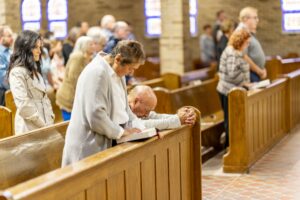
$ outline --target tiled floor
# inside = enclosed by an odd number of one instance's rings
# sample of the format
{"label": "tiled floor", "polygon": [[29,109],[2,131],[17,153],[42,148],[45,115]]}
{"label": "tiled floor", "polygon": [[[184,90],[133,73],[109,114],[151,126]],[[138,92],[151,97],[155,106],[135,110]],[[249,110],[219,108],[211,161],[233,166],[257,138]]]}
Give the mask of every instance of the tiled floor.
{"label": "tiled floor", "polygon": [[222,160],[223,152],[203,165],[202,188],[204,200],[283,200],[300,200],[300,127],[297,127],[297,129],[287,136],[251,168],[249,174],[226,174],[222,172]]}

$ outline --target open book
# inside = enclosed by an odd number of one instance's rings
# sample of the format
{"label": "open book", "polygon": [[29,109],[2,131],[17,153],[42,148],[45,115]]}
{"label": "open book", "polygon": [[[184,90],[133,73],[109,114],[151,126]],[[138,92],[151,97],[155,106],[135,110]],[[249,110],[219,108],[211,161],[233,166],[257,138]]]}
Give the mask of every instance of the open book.
{"label": "open book", "polygon": [[255,89],[264,88],[271,84],[269,79],[268,79],[261,81],[253,84],[249,89]]}
{"label": "open book", "polygon": [[127,136],[121,137],[120,139],[116,140],[118,144],[120,143],[124,143],[124,142],[137,140],[142,139],[149,138],[154,136],[157,135],[157,132],[155,128],[149,128],[144,130],[139,133],[134,133]]}

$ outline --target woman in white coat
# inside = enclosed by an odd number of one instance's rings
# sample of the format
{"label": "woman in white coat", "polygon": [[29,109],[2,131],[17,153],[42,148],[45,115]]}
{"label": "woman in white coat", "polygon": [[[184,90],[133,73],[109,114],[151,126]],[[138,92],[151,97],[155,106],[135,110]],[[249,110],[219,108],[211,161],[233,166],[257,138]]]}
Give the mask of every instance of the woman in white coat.
{"label": "woman in white coat", "polygon": [[49,125],[53,124],[54,120],[54,116],[50,101],[47,96],[45,82],[41,74],[41,54],[42,40],[39,34],[32,31],[23,31],[17,38],[15,42],[13,54],[11,56],[10,64],[8,72],[10,88],[17,108],[15,119],[15,134],[22,134],[29,131]]}

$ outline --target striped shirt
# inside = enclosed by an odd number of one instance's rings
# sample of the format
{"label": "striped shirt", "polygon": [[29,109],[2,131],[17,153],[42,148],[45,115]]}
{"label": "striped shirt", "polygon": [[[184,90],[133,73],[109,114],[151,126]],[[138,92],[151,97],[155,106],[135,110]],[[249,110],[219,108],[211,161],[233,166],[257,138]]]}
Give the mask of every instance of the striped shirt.
{"label": "striped shirt", "polygon": [[225,50],[223,52],[221,56],[219,70],[219,81],[217,87],[217,91],[221,93],[222,94],[227,95],[230,90],[234,87],[236,87],[240,86],[244,83],[250,82],[250,71],[249,65],[243,58],[243,53],[234,49],[232,46],[227,46]]}

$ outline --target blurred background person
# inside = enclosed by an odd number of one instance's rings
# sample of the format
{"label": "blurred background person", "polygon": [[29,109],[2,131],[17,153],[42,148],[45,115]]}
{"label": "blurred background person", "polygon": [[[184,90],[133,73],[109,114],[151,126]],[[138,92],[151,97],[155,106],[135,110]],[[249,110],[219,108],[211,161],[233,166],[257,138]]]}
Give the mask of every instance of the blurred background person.
{"label": "blurred background person", "polygon": [[215,44],[213,40],[212,33],[212,29],[211,25],[207,24],[203,26],[203,33],[200,37],[200,41],[201,60],[204,66],[209,66],[214,63],[216,62],[215,48]]}
{"label": "blurred background person", "polygon": [[78,29],[79,27],[79,36],[86,36],[87,32],[88,32],[89,26],[88,22],[84,21],[79,22],[77,24]]}
{"label": "blurred background person", "polygon": [[76,41],[77,39],[80,35],[80,28],[76,27],[72,27],[69,32],[66,40],[64,41],[62,49],[62,53],[64,60],[64,64],[65,66],[68,61],[69,57],[72,52],[73,49]]}
{"label": "blurred background person", "polygon": [[112,52],[113,48],[117,45],[119,41],[127,39],[129,34],[129,31],[127,23],[123,21],[117,21],[114,28],[113,34],[109,39],[104,49],[102,50],[106,53],[108,53]]}
{"label": "blurred background person", "polygon": [[57,40],[52,40],[50,46],[51,46],[50,48],[51,68],[52,75],[53,85],[54,90],[57,90],[61,85],[64,77],[65,69],[64,60],[62,52],[62,42]]}
{"label": "blurred background person", "polygon": [[213,33],[212,33],[215,44],[217,44],[220,40],[223,33],[222,32],[221,27],[223,23],[227,18],[226,14],[224,10],[219,10],[216,14],[216,20],[213,26]]}
{"label": "blurred background person", "polygon": [[56,104],[60,107],[64,121],[69,120],[71,116],[71,113],[73,105],[76,87],[78,78],[80,74],[85,67],[91,60],[93,56],[94,51],[93,46],[93,41],[91,37],[85,36],[80,36],[76,42],[75,46],[66,66],[65,75],[60,88],[57,90],[56,97]]}
{"label": "blurred background person", "polygon": [[106,44],[108,40],[108,39],[105,34],[103,30],[99,27],[95,27],[97,26],[93,27],[92,27],[88,30],[87,35],[88,36],[92,38],[93,42],[94,51],[94,55],[95,55],[99,52],[102,51]]}
{"label": "blurred background person", "polygon": [[0,26],[0,105],[5,105],[5,93],[9,88],[9,86],[7,78],[7,71],[9,66],[9,62],[11,54],[12,54],[11,47],[14,41],[13,38],[13,33],[10,27],[8,26]]}
{"label": "blurred background person", "polygon": [[217,43],[216,49],[217,49],[216,57],[218,62],[219,63],[222,52],[223,52],[227,45],[230,37],[234,30],[235,30],[236,24],[231,20],[227,19],[222,23],[221,27],[222,33],[223,33],[220,39]]}
{"label": "blurred background person", "polygon": [[113,31],[115,26],[116,21],[114,16],[112,15],[104,15],[101,20],[100,25],[104,32],[107,38],[109,38],[113,35]]}

